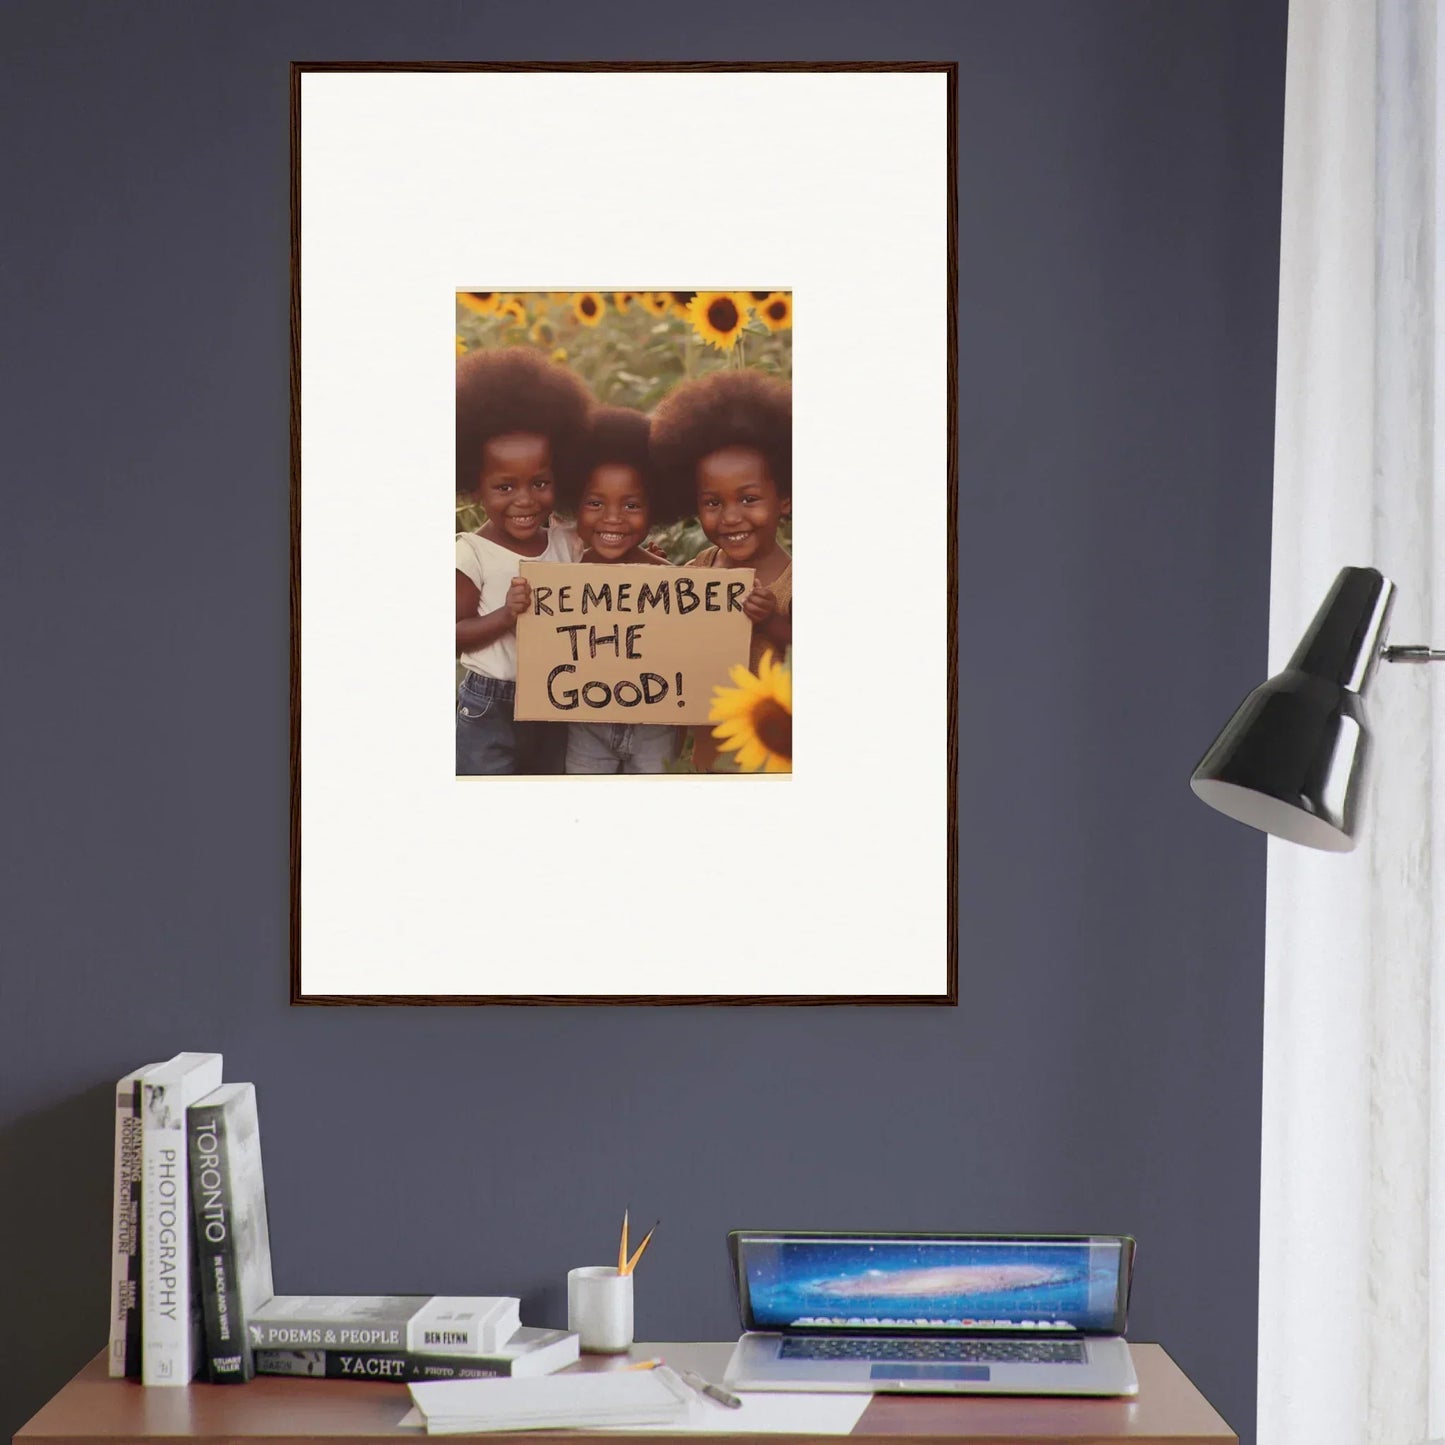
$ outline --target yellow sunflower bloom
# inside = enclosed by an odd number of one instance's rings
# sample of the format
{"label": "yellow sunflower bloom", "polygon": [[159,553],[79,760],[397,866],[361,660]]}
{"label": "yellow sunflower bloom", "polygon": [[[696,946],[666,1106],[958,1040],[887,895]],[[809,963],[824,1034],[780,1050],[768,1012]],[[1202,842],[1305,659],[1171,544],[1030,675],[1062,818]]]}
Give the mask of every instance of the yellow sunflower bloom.
{"label": "yellow sunflower bloom", "polygon": [[565,348],[557,347],[551,354],[551,361],[555,363],[562,364],[567,361],[568,354]]}
{"label": "yellow sunflower bloom", "polygon": [[790,328],[792,324],[792,301],[790,292],[775,292],[757,306],[757,315],[769,331],[776,332]]}
{"label": "yellow sunflower bloom", "polygon": [[746,293],[736,292],[697,292],[692,300],[686,314],[696,334],[709,344],[723,351],[731,351],[747,320],[748,300]]}
{"label": "yellow sunflower bloom", "polygon": [[456,355],[460,356],[465,354],[467,349],[463,339],[460,335],[456,335]]}
{"label": "yellow sunflower bloom", "polygon": [[647,292],[638,294],[637,300],[653,315],[659,317],[666,315],[671,308],[671,299],[667,292]]}
{"label": "yellow sunflower bloom", "polygon": [[671,311],[678,316],[687,317],[690,305],[698,294],[694,291],[675,291],[662,293],[669,301]]}
{"label": "yellow sunflower bloom", "polygon": [[527,323],[527,314],[525,306],[519,298],[512,297],[502,303],[498,310],[498,316],[507,319],[510,325],[525,329]]}
{"label": "yellow sunflower bloom", "polygon": [[740,665],[731,668],[732,688],[715,687],[708,720],[718,724],[711,733],[719,742],[720,752],[733,752],[740,770],[752,772],[792,772],[792,707],[790,667],[775,662],[771,653],[764,654],[756,676]]}
{"label": "yellow sunflower bloom", "polygon": [[500,293],[463,292],[456,293],[457,302],[466,309],[480,316],[491,316],[497,312],[501,298]]}
{"label": "yellow sunflower bloom", "polygon": [[625,313],[634,299],[636,299],[636,293],[628,292],[613,292],[613,303],[619,313]]}
{"label": "yellow sunflower bloom", "polygon": [[573,315],[583,324],[589,327],[595,327],[601,323],[606,304],[600,294],[589,292],[576,293],[573,302]]}
{"label": "yellow sunflower bloom", "polygon": [[539,318],[531,328],[530,334],[533,341],[544,347],[550,347],[556,345],[556,331],[551,322],[544,318]]}

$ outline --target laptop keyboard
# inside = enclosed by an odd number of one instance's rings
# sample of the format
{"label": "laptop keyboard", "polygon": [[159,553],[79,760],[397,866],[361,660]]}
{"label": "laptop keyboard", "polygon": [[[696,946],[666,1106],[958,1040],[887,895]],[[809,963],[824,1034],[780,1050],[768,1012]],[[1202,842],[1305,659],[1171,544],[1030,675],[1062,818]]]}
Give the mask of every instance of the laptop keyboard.
{"label": "laptop keyboard", "polygon": [[875,1339],[816,1337],[787,1337],[781,1342],[780,1359],[839,1360],[894,1360],[915,1362],[1060,1364],[1085,1363],[1085,1346],[1081,1340],[927,1338]]}

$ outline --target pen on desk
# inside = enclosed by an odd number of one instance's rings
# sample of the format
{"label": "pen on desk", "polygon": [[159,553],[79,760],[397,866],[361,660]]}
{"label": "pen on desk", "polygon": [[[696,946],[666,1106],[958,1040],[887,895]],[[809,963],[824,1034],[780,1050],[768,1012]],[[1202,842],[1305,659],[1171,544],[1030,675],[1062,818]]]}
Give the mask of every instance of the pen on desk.
{"label": "pen on desk", "polygon": [[688,1384],[700,1393],[712,1399],[721,1405],[731,1409],[740,1409],[743,1403],[738,1396],[708,1381],[695,1372],[687,1369],[678,1368],[674,1371]]}

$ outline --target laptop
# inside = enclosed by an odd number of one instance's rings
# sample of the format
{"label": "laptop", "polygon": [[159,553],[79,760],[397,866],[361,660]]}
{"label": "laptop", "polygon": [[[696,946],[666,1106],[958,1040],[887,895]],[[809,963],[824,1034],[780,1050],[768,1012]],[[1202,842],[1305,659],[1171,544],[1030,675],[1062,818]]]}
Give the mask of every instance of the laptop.
{"label": "laptop", "polygon": [[1135,1396],[1139,1388],[1124,1334],[1136,1242],[1130,1236],[936,1235],[734,1231],[727,1237],[744,1332],[727,1367],[726,1383],[740,1390],[1107,1396]]}

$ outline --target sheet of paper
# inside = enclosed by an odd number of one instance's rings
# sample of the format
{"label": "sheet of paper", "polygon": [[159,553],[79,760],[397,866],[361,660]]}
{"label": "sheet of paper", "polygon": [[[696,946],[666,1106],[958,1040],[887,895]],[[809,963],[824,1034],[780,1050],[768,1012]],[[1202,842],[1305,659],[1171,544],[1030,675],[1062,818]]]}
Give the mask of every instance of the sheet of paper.
{"label": "sheet of paper", "polygon": [[[787,1392],[756,1392],[741,1396],[745,1403],[740,1410],[730,1410],[702,1397],[690,1404],[687,1418],[675,1424],[647,1428],[657,1432],[726,1433],[829,1434],[850,1435],[872,1397],[868,1395],[811,1394]],[[399,1427],[425,1430],[425,1417],[414,1406],[398,1423]],[[635,1429],[629,1433],[647,1433],[646,1429]]]}
{"label": "sheet of paper", "polygon": [[408,1388],[412,1401],[425,1415],[428,1435],[533,1429],[666,1426],[684,1415],[697,1395],[672,1370],[660,1368],[649,1371],[564,1372],[536,1378],[469,1379],[410,1383]]}
{"label": "sheet of paper", "polygon": [[630,1433],[693,1433],[738,1434],[743,1433],[809,1435],[849,1435],[873,1397],[869,1394],[845,1394],[758,1391],[741,1394],[742,1408],[732,1410],[700,1395],[689,1403],[687,1416],[679,1422],[662,1426],[634,1428]]}

